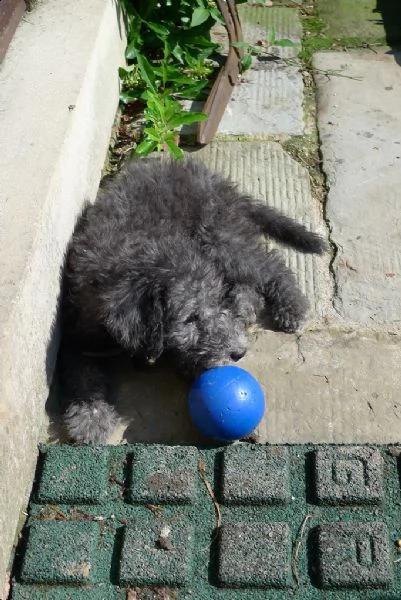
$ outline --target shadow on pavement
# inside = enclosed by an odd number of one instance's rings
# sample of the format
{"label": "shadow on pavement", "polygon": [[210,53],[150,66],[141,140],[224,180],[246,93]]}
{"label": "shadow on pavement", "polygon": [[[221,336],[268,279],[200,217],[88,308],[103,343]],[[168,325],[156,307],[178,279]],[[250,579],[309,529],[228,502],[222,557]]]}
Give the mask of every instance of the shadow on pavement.
{"label": "shadow on pavement", "polygon": [[401,66],[401,4],[400,0],[377,0],[376,6],[373,12],[377,15],[377,23],[384,27],[386,35],[386,42],[391,48],[390,54],[392,54],[397,64]]}

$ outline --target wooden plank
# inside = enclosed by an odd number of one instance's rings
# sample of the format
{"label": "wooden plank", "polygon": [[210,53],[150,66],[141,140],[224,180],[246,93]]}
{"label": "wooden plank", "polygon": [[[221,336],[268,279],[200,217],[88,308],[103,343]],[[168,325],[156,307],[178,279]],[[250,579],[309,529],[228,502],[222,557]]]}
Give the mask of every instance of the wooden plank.
{"label": "wooden plank", "polygon": [[26,9],[26,6],[24,0],[0,0],[0,62],[2,61],[19,22]]}

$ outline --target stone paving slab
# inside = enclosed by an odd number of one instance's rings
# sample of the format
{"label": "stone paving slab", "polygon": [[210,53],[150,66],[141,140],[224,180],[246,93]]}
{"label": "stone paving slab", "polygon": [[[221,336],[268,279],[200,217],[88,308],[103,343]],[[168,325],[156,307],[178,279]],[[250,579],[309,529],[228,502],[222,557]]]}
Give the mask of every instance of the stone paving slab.
{"label": "stone paving slab", "polygon": [[252,68],[245,73],[240,84],[234,88],[231,98],[218,128],[218,134],[267,136],[280,134],[285,135],[302,135],[304,126],[303,107],[303,83],[299,67],[287,66],[255,60]]}
{"label": "stone paving slab", "polygon": [[[150,446],[139,445],[95,448],[107,463],[108,481],[95,469],[88,473],[86,448],[78,447],[73,457],[68,446],[42,447],[37,479],[20,550],[22,556],[15,574],[12,596],[14,600],[116,599],[138,600],[163,599],[236,600],[283,600],[289,598],[347,600],[392,600],[401,596],[401,551],[397,543],[401,536],[400,474],[401,470],[401,447],[377,446],[268,446],[245,443],[213,448]],[[157,487],[160,478],[161,490],[168,480],[173,490],[185,459],[182,452],[191,457],[185,466],[192,476],[195,492],[188,503],[182,504],[173,494],[167,503],[154,504],[143,498],[133,500],[131,490],[142,483],[142,475],[136,480],[134,465]],[[44,491],[73,469],[95,493],[100,488],[107,501],[96,504],[84,502],[78,490],[75,500],[68,491],[56,486],[53,503],[40,502]],[[59,454],[52,471],[43,469],[49,451]],[[162,456],[169,456],[169,466],[162,465]],[[279,474],[286,480],[285,490]]]}
{"label": "stone paving slab", "polygon": [[401,359],[401,339],[399,335],[329,329],[320,331],[304,331],[297,339],[272,332],[263,332],[256,339],[242,366],[250,370],[262,383],[266,391],[266,413],[260,427],[260,441],[283,443],[327,442],[332,443],[385,443],[398,442],[400,438],[401,408],[399,392],[401,388],[401,373],[399,367]]}
{"label": "stone paving slab", "polygon": [[[316,76],[318,88],[318,120],[324,168],[329,188],[326,207],[326,218],[331,229],[331,238],[338,250],[332,267],[335,280],[334,305],[339,315],[346,321],[367,325],[393,324],[399,331],[401,315],[401,227],[400,206],[401,164],[401,70],[396,61],[398,55],[367,50],[363,52],[317,53],[313,63],[322,72]],[[323,73],[332,70],[340,71],[340,76],[327,76]]]}
{"label": "stone paving slab", "polygon": [[[254,334],[247,354],[240,364],[260,381],[266,396],[266,412],[258,431],[261,442],[278,443],[392,443],[400,440],[401,408],[400,396],[401,384],[401,336],[392,333],[333,329],[310,330],[306,329],[297,335],[291,335],[269,331],[259,331]],[[169,365],[161,365],[145,372],[133,368],[130,360],[119,357],[113,363],[117,409],[123,417],[110,441],[117,444],[121,441],[184,444],[210,443],[197,432],[189,419],[186,400],[189,386]]]}
{"label": "stone paving slab", "polygon": [[[236,183],[240,189],[257,199],[264,200],[268,204],[277,208],[285,214],[297,220],[310,229],[327,236],[327,229],[323,219],[321,204],[312,197],[308,171],[283,150],[279,143],[264,141],[234,142],[217,141],[192,155],[204,161],[211,170],[221,173]],[[323,257],[303,254],[282,246],[278,246],[290,269],[296,274],[300,288],[307,296],[311,305],[310,319],[321,322],[331,310],[331,301],[332,285],[329,272],[330,253]],[[275,245],[269,242],[272,248]]]}
{"label": "stone paving slab", "polygon": [[[301,49],[302,27],[297,10],[285,7],[270,7],[252,4],[238,5],[245,42],[254,45],[264,45],[267,51],[282,59],[273,61],[267,54],[253,57],[252,67],[244,73],[240,83],[235,87],[218,128],[217,135],[252,135],[264,138],[274,135],[300,135],[304,134],[303,81],[300,69],[295,59]],[[220,45],[223,54],[228,52],[228,37],[224,26],[218,24],[212,29],[213,40]],[[297,45],[292,47],[266,46],[266,42],[269,32],[274,34],[276,40],[289,39]],[[184,101],[184,105],[188,110],[201,111],[204,103],[198,101]],[[197,126],[184,126],[181,132],[183,136],[194,135]]]}
{"label": "stone paving slab", "polygon": [[[242,29],[244,42],[254,45],[264,45],[269,52],[274,51],[274,54],[282,58],[292,58],[298,55],[300,48],[303,31],[299,15],[296,9],[283,6],[265,6],[255,3],[249,0],[248,3],[238,4],[237,7]],[[227,32],[223,24],[216,23],[211,30],[212,39],[220,45],[220,49],[226,54],[229,48]],[[269,32],[274,34],[276,40],[285,39],[289,39],[296,45],[287,47],[275,46],[269,49],[266,43],[268,38]]]}
{"label": "stone paving slab", "polygon": [[[303,107],[303,82],[299,67],[282,61],[277,62],[270,60],[268,56],[262,55],[258,57],[254,57],[252,67],[244,73],[241,83],[235,87],[218,129],[218,134],[249,135],[267,136],[276,134],[291,135],[302,135],[304,126]],[[301,46],[302,26],[297,11],[287,7],[272,7],[249,5],[239,5],[239,10],[245,42],[256,45],[265,44],[269,32],[274,32],[277,40],[285,38],[293,41],[298,47],[281,48],[275,45],[267,50],[283,58],[289,58],[297,55]]]}
{"label": "stone paving slab", "polygon": [[296,57],[299,52],[303,33],[302,26],[298,11],[296,9],[283,6],[273,6],[269,7],[254,3],[250,2],[238,5],[238,12],[240,17],[244,40],[249,43],[258,45],[262,43],[265,45],[269,32],[274,34],[275,40],[289,39],[297,45],[287,47],[273,46],[268,48],[269,52],[273,52],[282,58],[289,58]]}

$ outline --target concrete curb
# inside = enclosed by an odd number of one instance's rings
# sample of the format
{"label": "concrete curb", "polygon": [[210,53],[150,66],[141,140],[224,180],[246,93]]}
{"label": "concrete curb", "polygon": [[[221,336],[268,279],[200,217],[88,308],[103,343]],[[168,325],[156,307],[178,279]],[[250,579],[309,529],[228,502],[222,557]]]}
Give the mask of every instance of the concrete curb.
{"label": "concrete curb", "polygon": [[37,448],[45,423],[45,405],[57,350],[57,336],[54,325],[59,287],[59,274],[65,248],[84,200],[95,198],[107,149],[118,100],[119,89],[117,67],[123,63],[125,44],[123,25],[114,0],[93,0],[83,3],[76,0],[44,0],[21,23],[0,70],[0,171],[2,175],[0,205],[0,476],[2,487],[0,502],[0,598],[6,582],[5,575],[20,513],[30,489],[36,460]]}

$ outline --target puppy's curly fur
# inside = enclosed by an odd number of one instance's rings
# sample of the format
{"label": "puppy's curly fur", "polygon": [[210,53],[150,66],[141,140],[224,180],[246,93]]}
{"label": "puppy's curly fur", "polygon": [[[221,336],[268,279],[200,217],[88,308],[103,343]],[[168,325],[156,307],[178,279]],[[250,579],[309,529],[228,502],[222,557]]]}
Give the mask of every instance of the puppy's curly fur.
{"label": "puppy's curly fur", "polygon": [[141,160],[130,164],[100,192],[96,204],[87,207],[78,223],[69,247],[64,271],[62,309],[63,319],[63,340],[60,356],[61,372],[68,388],[69,404],[65,414],[65,423],[72,438],[79,442],[104,442],[114,424],[116,415],[108,400],[107,382],[96,359],[86,352],[104,350],[116,344],[132,355],[154,362],[165,352],[170,353],[181,368],[194,374],[211,367],[240,359],[247,350],[247,331],[265,309],[269,311],[278,330],[295,332],[305,314],[308,303],[297,287],[294,277],[276,251],[266,251],[262,233],[304,252],[323,253],[325,245],[321,237],[266,205],[240,193],[235,185],[194,161]]}

